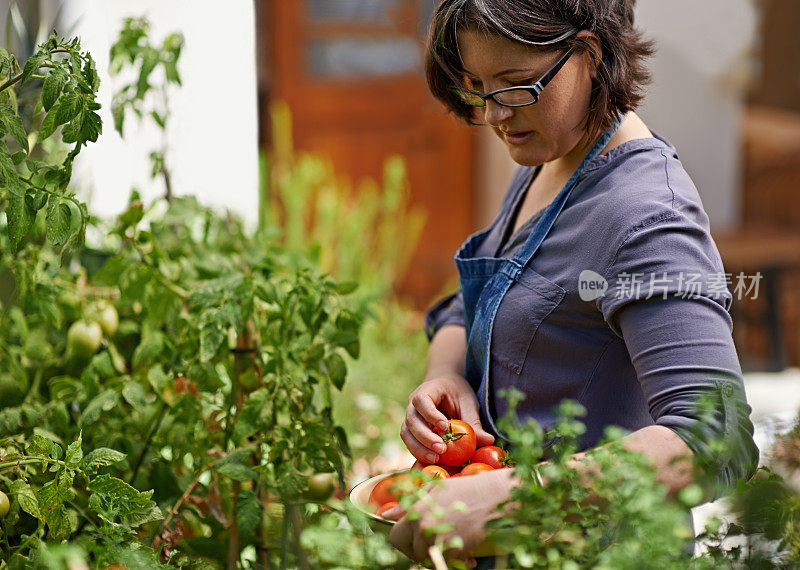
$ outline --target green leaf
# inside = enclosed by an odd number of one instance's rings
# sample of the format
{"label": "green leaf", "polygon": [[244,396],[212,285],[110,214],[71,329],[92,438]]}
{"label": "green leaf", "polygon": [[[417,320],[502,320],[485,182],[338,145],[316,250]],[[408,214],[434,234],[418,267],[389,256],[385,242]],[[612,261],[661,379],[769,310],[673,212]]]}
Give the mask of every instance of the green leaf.
{"label": "green leaf", "polygon": [[92,493],[89,502],[90,508],[99,514],[106,520],[113,523],[112,518],[118,518],[125,526],[133,527],[164,518],[161,511],[151,499],[153,491],[141,492],[120,479],[106,475],[100,475],[87,484],[87,490]]}
{"label": "green leaf", "polygon": [[27,157],[27,153],[24,151],[18,151],[12,155],[12,161],[14,165],[18,165],[24,161]]}
{"label": "green leaf", "polygon": [[30,231],[35,219],[35,214],[28,206],[25,202],[24,197],[12,193],[9,199],[9,207],[7,213],[9,241],[13,252],[17,252],[23,240]]}
{"label": "green leaf", "polygon": [[325,360],[326,369],[329,375],[329,379],[338,390],[341,390],[345,382],[347,370],[344,360],[338,353],[331,353]]}
{"label": "green leaf", "polygon": [[27,450],[29,455],[40,457],[49,457],[55,445],[53,441],[39,434],[34,434],[27,446]]}
{"label": "green leaf", "polygon": [[216,468],[217,473],[238,481],[249,481],[253,479],[254,473],[251,467],[241,463],[232,462],[228,463],[224,463]]}
{"label": "green leaf", "polygon": [[0,137],[0,187],[6,187],[14,193],[22,195],[22,191],[18,173],[15,166],[13,159],[2,137]]}
{"label": "green leaf", "polygon": [[73,498],[73,494],[70,489],[73,479],[73,473],[67,470],[62,470],[57,474],[55,479],[48,482],[41,487],[38,494],[38,501],[42,516],[49,528],[48,537],[50,541],[59,541],[68,538],[72,531],[69,515],[63,503]]}
{"label": "green leaf", "polygon": [[115,408],[119,402],[119,394],[111,388],[103,392],[90,401],[83,413],[80,420],[80,425],[87,425],[97,421],[104,412],[108,412]]}
{"label": "green leaf", "polygon": [[48,76],[45,80],[42,89],[41,99],[43,108],[49,112],[52,106],[57,100],[68,80],[68,73],[62,68],[55,68]]}
{"label": "green leaf", "polygon": [[256,530],[261,522],[263,506],[261,501],[253,490],[245,490],[239,493],[236,510],[237,516],[237,521],[240,532],[244,535],[252,535]]}
{"label": "green leaf", "polygon": [[71,92],[62,97],[58,105],[53,108],[51,112],[54,113],[54,124],[57,126],[67,123],[79,116],[84,106],[84,97],[77,93]]}
{"label": "green leaf", "polygon": [[99,448],[90,452],[84,457],[82,467],[86,470],[94,470],[100,467],[111,465],[123,460],[126,456],[124,453],[108,448]]}
{"label": "green leaf", "polygon": [[71,210],[66,203],[54,195],[50,195],[47,203],[46,224],[47,237],[51,244],[55,246],[63,245],[69,239],[71,223]]}
{"label": "green leaf", "polygon": [[79,435],[79,439],[70,444],[67,449],[65,460],[67,467],[74,469],[79,466],[83,458],[83,454],[81,446],[81,439]]}
{"label": "green leaf", "polygon": [[12,107],[6,104],[0,104],[0,116],[8,131],[20,147],[24,149],[27,153],[29,150],[27,136],[21,120]]}
{"label": "green leaf", "polygon": [[359,338],[356,333],[349,331],[339,331],[331,336],[330,341],[338,346],[344,348],[351,357],[358,358],[360,350]]}
{"label": "green leaf", "polygon": [[56,104],[47,114],[42,122],[38,132],[38,139],[41,141],[47,139],[54,133],[57,126],[55,122],[56,113],[60,105]]}
{"label": "green leaf", "polygon": [[22,75],[19,82],[21,84],[28,80],[39,68],[46,59],[48,55],[44,52],[38,52],[31,56],[27,61],[23,69]]}
{"label": "green leaf", "polygon": [[154,362],[156,358],[160,355],[164,348],[164,343],[163,334],[159,331],[145,331],[142,341],[134,352],[132,363],[134,368]]}
{"label": "green leaf", "polygon": [[146,407],[147,403],[145,390],[137,381],[129,381],[124,385],[122,392],[123,397],[134,409],[141,410]]}
{"label": "green leaf", "polygon": [[21,508],[26,512],[37,518],[41,518],[41,514],[38,500],[33,490],[25,480],[21,479],[13,479],[9,486],[10,493],[15,496]]}

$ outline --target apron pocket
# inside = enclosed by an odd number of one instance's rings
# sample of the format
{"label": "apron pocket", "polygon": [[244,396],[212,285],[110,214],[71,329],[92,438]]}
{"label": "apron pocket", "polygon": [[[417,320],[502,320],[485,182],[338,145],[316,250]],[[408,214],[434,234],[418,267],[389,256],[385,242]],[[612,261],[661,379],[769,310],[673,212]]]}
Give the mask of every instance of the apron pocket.
{"label": "apron pocket", "polygon": [[503,298],[498,308],[492,334],[491,350],[493,360],[517,375],[521,374],[533,339],[542,321],[561,303],[566,293],[563,288],[530,269],[525,268],[518,282],[511,287]]}

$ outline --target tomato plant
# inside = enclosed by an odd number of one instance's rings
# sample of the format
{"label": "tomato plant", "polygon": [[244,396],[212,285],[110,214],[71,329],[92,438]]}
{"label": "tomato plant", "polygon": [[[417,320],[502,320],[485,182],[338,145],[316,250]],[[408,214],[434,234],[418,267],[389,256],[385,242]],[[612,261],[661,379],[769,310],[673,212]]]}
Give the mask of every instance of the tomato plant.
{"label": "tomato plant", "polygon": [[477,443],[475,433],[471,425],[461,420],[453,419],[448,420],[448,428],[440,433],[446,446],[445,450],[439,457],[439,464],[446,466],[457,466],[467,462],[475,452]]}

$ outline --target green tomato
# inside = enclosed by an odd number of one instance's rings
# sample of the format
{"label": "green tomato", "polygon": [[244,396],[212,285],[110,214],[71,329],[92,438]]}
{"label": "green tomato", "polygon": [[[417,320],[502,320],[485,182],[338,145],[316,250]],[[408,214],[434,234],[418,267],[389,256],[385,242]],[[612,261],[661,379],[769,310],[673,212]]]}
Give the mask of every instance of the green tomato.
{"label": "green tomato", "polygon": [[10,502],[8,496],[4,492],[0,491],[0,518],[4,518],[8,514],[10,507]]}
{"label": "green tomato", "polygon": [[332,473],[317,473],[310,475],[307,479],[307,489],[304,495],[307,499],[315,501],[324,501],[328,499],[334,491],[335,485],[335,475]]}
{"label": "green tomato", "polygon": [[81,320],[72,324],[67,335],[67,342],[69,351],[76,356],[83,358],[88,358],[95,354],[100,347],[102,336],[102,330],[100,325],[96,322],[89,322]]}
{"label": "green tomato", "polygon": [[97,318],[97,320],[106,336],[109,337],[113,336],[117,329],[119,324],[119,317],[115,308],[111,304],[106,304],[102,306]]}

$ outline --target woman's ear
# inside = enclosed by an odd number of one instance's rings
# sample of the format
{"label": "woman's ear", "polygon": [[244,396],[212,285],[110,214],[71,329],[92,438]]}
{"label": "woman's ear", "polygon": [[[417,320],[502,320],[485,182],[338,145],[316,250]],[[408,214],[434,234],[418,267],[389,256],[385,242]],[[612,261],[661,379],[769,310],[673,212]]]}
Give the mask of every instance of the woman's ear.
{"label": "woman's ear", "polygon": [[587,30],[583,30],[577,33],[575,37],[581,39],[588,44],[590,49],[585,53],[588,57],[587,63],[589,63],[589,71],[590,75],[593,80],[597,78],[597,69],[602,59],[602,45],[598,36],[593,32]]}

